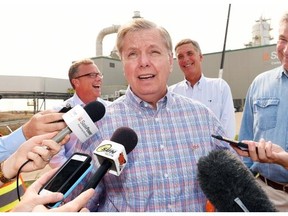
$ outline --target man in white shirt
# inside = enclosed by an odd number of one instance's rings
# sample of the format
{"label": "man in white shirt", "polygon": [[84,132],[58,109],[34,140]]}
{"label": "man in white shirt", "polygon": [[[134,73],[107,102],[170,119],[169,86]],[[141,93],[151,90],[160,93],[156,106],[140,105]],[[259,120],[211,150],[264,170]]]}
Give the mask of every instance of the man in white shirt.
{"label": "man in white shirt", "polygon": [[[79,104],[84,107],[87,104],[91,102],[96,100],[100,102],[105,106],[106,106],[112,102],[104,100],[100,98],[101,94],[101,90],[103,75],[98,68],[94,61],[90,59],[81,59],[83,60],[76,61],[72,64],[69,70],[68,74],[71,85],[75,91],[74,95],[70,98],[65,101],[57,107],[53,107],[53,109],[58,110],[62,109],[64,107],[73,107]],[[74,146],[77,142],[77,138],[72,132],[69,142],[64,145],[59,153],[52,158],[49,164],[52,168],[60,166],[74,153]]]}
{"label": "man in white shirt", "polygon": [[170,90],[174,92],[198,101],[204,104],[209,108],[210,108],[220,121],[222,125],[225,130],[227,137],[231,138],[235,138],[235,126],[236,128],[235,118],[234,107],[231,90],[228,84],[225,80],[218,78],[209,78],[205,77],[202,71],[202,66],[203,56],[199,45],[196,41],[189,39],[182,39],[175,47],[175,52],[178,62],[180,68],[184,74],[185,78],[184,80],[169,87]]}

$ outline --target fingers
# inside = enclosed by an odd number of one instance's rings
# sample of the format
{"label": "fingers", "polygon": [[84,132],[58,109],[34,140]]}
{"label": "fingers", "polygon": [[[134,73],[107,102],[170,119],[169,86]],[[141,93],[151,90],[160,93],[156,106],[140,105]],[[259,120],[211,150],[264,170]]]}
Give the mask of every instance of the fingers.
{"label": "fingers", "polygon": [[256,148],[257,144],[257,143],[253,141],[249,141],[245,140],[243,142],[247,144],[248,144],[248,151],[249,151],[248,153],[250,158],[254,161],[259,161],[258,154],[258,152]]}
{"label": "fingers", "polygon": [[38,135],[52,132],[57,131],[59,131],[66,127],[66,125],[64,121],[60,121],[58,120],[62,120],[63,113],[59,113],[55,111],[49,110],[51,111],[46,111],[40,112],[34,115],[27,123],[23,125],[23,130],[24,136],[28,139],[34,136]]}
{"label": "fingers", "polygon": [[81,211],[85,211],[88,209],[84,208],[87,203],[93,195],[94,193],[94,189],[90,188],[92,189],[87,190],[83,192],[77,197],[73,200],[63,205],[58,208],[52,209],[49,211],[66,212],[77,212],[81,210]]}
{"label": "fingers", "polygon": [[70,134],[67,134],[61,142],[59,142],[59,146],[60,144],[61,146],[67,143],[70,139]]}
{"label": "fingers", "polygon": [[25,172],[37,170],[45,167],[53,156],[57,154],[61,149],[61,145],[60,145],[51,139],[58,133],[54,132],[33,137],[21,145],[17,152],[17,154],[15,157],[13,168],[14,169],[18,170],[21,165],[27,160],[31,160],[30,162],[23,167],[22,171]]}
{"label": "fingers", "polygon": [[31,191],[36,191],[38,193],[39,191],[48,181],[57,171],[60,168],[54,168],[56,169],[49,170],[49,171],[45,173],[30,186],[28,187],[27,191],[30,191],[27,193],[31,193]]}
{"label": "fingers", "polygon": [[44,124],[51,123],[61,120],[63,120],[62,115],[63,117],[63,113],[60,113],[56,111],[51,110],[49,111],[37,113],[40,115],[37,115],[36,113],[35,117],[37,120],[38,121],[44,123]]}
{"label": "fingers", "polygon": [[51,170],[44,174],[38,179],[30,186],[28,188],[21,202],[22,203],[26,203],[27,209],[28,207],[30,208],[26,210],[29,211],[47,211],[47,209],[44,205],[50,203],[58,202],[64,198],[63,194],[54,192],[50,192],[38,194],[40,189],[44,186],[49,179],[53,176],[58,169],[58,168]]}
{"label": "fingers", "polygon": [[42,161],[49,162],[54,154],[52,154],[50,148],[45,146],[35,146],[32,150],[32,152],[37,154],[44,160]]}
{"label": "fingers", "polygon": [[45,161],[39,154],[32,152],[28,152],[27,157],[29,161],[30,159],[29,163],[26,164],[22,169],[23,172],[28,172],[38,170],[44,168],[48,163],[48,161]]}
{"label": "fingers", "polygon": [[246,151],[244,151],[239,148],[235,146],[231,145],[232,148],[236,151],[238,155],[245,157],[249,157],[249,153]]}
{"label": "fingers", "polygon": [[266,142],[265,140],[261,138],[259,142],[259,147],[258,145],[259,153],[259,157],[260,161],[265,162],[273,162],[273,157],[272,146],[272,142],[270,141]]}
{"label": "fingers", "polygon": [[79,211],[82,212],[90,212],[89,209],[85,208],[83,208]]}
{"label": "fingers", "polygon": [[[42,142],[42,152],[47,153],[48,150],[48,153],[50,157],[50,158],[57,154],[61,149],[61,145],[60,145],[54,141],[50,139],[48,140],[43,140]],[[44,145],[45,147],[44,149],[43,147]]]}
{"label": "fingers", "polygon": [[43,161],[48,162],[50,161],[52,157],[59,153],[59,152],[61,149],[61,145],[52,140],[43,140],[41,146],[36,146],[32,149],[32,153],[33,152],[39,155],[43,160]]}
{"label": "fingers", "polygon": [[[241,149],[235,145],[231,145],[232,148],[236,151],[238,155],[245,157],[249,157],[249,152]],[[246,143],[243,141],[242,141],[242,142]]]}

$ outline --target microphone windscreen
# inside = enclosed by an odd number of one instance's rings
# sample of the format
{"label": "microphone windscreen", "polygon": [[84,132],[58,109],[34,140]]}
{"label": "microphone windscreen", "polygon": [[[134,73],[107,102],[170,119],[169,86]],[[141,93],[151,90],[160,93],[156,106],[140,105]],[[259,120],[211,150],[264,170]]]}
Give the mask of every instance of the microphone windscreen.
{"label": "microphone windscreen", "polygon": [[268,198],[266,194],[256,181],[253,175],[245,165],[238,157],[237,155],[227,150],[213,150],[206,156],[201,157],[198,162],[198,178],[200,186],[207,198],[215,207],[220,212],[243,212],[243,210],[233,199],[239,198],[247,209],[251,212],[272,212],[276,211],[276,208]]}
{"label": "microphone windscreen", "polygon": [[134,130],[128,127],[121,127],[117,129],[116,129],[110,139],[112,141],[123,145],[127,154],[128,154],[134,149],[137,144],[138,140],[138,137]]}
{"label": "microphone windscreen", "polygon": [[105,107],[101,102],[97,101],[95,101],[88,103],[84,108],[84,109],[89,116],[93,122],[95,122],[101,119],[104,115],[106,111]]}

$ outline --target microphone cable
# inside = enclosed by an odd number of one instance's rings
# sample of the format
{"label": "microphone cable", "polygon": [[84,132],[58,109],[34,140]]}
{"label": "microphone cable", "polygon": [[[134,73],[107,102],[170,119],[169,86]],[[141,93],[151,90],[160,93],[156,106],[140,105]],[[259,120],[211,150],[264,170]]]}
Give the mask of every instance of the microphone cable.
{"label": "microphone cable", "polygon": [[[19,202],[21,201],[20,192],[19,186],[19,182],[20,174],[22,169],[27,163],[31,161],[32,160],[28,160],[22,164],[19,168],[16,176],[16,185],[17,195]],[[24,185],[24,182],[23,183]]]}

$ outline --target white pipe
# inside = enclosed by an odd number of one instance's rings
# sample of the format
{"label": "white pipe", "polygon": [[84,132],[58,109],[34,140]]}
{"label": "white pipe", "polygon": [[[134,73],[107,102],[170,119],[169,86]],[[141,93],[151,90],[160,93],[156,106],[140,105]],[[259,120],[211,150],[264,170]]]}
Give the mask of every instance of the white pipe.
{"label": "white pipe", "polygon": [[102,43],[105,36],[109,34],[116,33],[117,33],[117,32],[120,27],[120,25],[112,25],[112,26],[105,28],[99,32],[99,33],[96,40],[96,56],[102,56],[103,54],[103,48]]}

